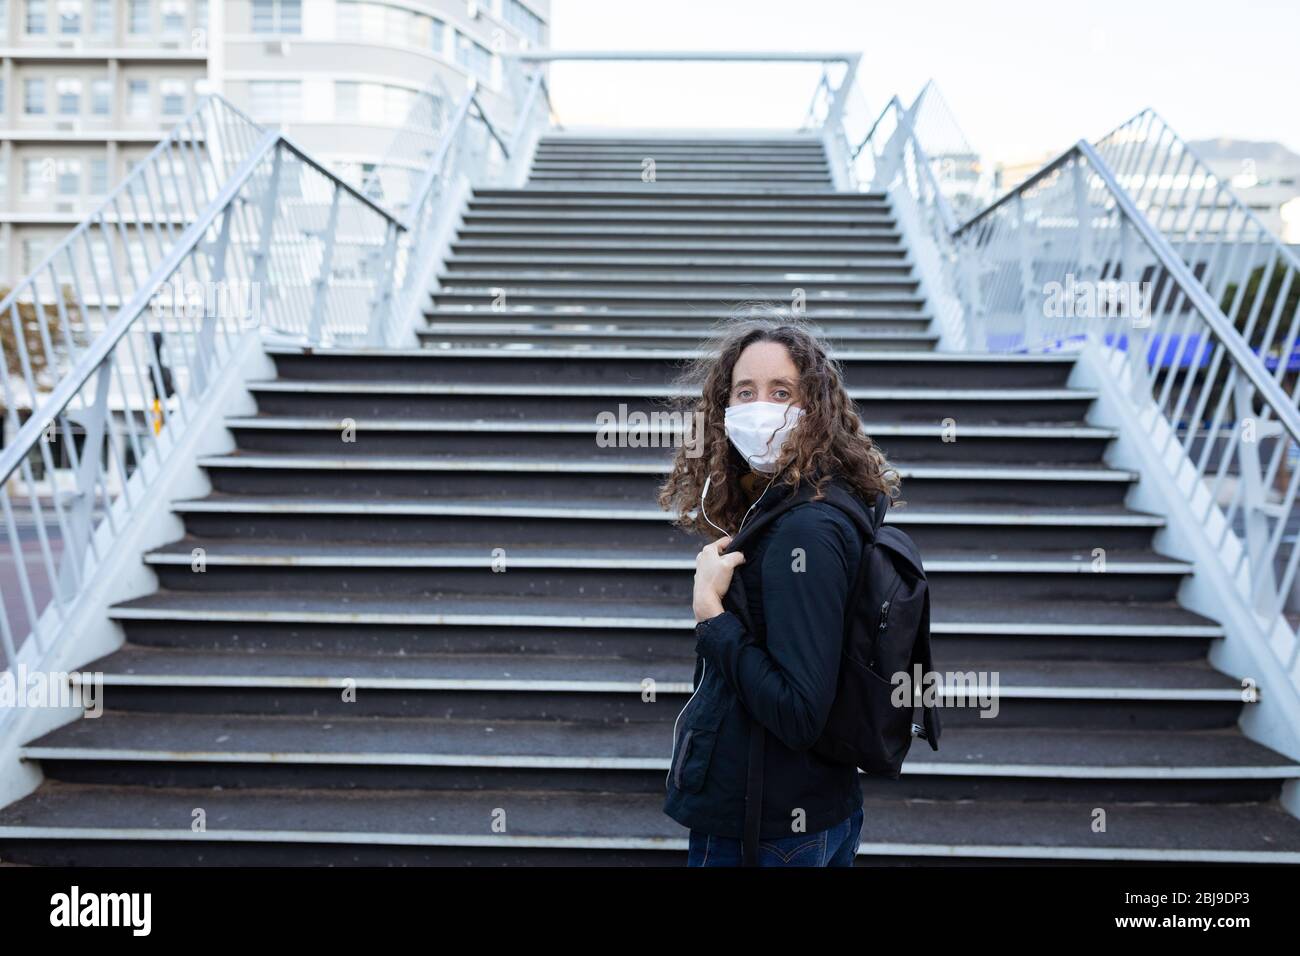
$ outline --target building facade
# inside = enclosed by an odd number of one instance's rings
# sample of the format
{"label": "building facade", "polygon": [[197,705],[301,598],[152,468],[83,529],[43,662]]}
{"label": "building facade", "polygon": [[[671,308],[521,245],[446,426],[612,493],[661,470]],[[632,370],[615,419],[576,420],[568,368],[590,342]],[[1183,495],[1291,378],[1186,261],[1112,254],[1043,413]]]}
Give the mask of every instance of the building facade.
{"label": "building facade", "polygon": [[458,94],[473,79],[487,103],[508,96],[500,52],[547,45],[550,0],[99,0],[0,0],[0,285],[8,286],[34,269],[55,243],[90,211],[207,91],[220,92],[261,124],[282,126],[306,150],[357,181],[386,156],[418,101],[440,100]]}

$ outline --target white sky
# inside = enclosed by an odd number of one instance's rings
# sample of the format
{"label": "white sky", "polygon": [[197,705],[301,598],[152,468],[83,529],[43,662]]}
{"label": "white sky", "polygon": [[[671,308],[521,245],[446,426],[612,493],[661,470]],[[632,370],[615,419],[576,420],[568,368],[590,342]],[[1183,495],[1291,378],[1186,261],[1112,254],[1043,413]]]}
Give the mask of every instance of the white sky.
{"label": "white sky", "polygon": [[[1294,101],[1300,89],[1300,0],[927,0],[552,0],[553,49],[863,51],[860,84],[872,117],[894,92],[908,103],[928,78],[935,79],[972,145],[994,161],[1018,161],[1060,151],[1079,138],[1095,139],[1144,107],[1154,106],[1185,139],[1225,137],[1280,141],[1300,153],[1300,112]],[[556,65],[553,69],[553,99],[561,120],[569,124],[640,121],[644,125],[706,126],[725,115],[727,125],[798,125],[816,82],[816,68],[635,64]],[[699,91],[719,81],[726,86],[712,100]]]}

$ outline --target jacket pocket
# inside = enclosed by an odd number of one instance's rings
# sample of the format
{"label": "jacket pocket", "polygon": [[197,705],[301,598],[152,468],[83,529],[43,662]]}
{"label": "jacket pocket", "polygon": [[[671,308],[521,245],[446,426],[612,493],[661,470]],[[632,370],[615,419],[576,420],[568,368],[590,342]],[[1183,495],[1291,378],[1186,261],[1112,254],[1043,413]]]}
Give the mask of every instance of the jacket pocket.
{"label": "jacket pocket", "polygon": [[693,793],[700,791],[703,787],[716,742],[717,731],[692,727],[687,728],[683,737],[681,751],[674,769],[674,784],[680,791]]}
{"label": "jacket pocket", "polygon": [[725,681],[712,669],[706,668],[700,687],[679,716],[682,722],[681,736],[676,745],[670,770],[670,780],[677,789],[686,792],[699,792],[703,787],[723,718],[735,699]]}

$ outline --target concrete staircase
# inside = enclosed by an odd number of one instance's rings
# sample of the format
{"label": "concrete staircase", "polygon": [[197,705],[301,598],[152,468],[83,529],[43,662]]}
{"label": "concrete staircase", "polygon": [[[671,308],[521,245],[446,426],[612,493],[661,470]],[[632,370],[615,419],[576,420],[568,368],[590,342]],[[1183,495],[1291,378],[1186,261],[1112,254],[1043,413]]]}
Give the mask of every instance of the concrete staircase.
{"label": "concrete staircase", "polygon": [[[1276,800],[1300,766],[1239,733],[1240,686],[1205,660],[1220,626],[1177,605],[1176,592],[1189,567],[1152,549],[1162,519],[1124,506],[1137,475],[1107,466],[1111,430],[1088,423],[1093,393],[1070,386],[1071,358],[936,353],[932,322],[885,195],[832,193],[821,149],[810,141],[624,141],[557,137],[542,142],[528,188],[475,192],[432,300],[419,351],[272,351],[277,378],[250,384],[259,413],[229,420],[236,450],[201,461],[213,485],[208,497],[173,503],[186,537],[143,557],[158,575],[158,590],[114,608],[127,644],[85,669],[105,672],[106,715],[65,726],[26,745],[47,779],[35,793],[0,811],[0,859],[40,863],[684,864],[685,832],[660,811],[674,719],[691,691],[693,541],[670,526],[653,502],[667,460],[664,449],[596,447],[598,413],[658,409],[683,356],[735,302],[807,291],[808,315],[834,342],[869,431],[902,467],[907,505],[890,516],[918,540],[933,584],[936,665],[942,672],[997,671],[998,716],[948,709],[941,751],[914,748],[899,782],[868,779],[860,863],[1300,861],[1300,825]],[[657,183],[640,182],[641,156],[659,156]],[[957,442],[940,440],[943,419],[957,420]],[[1093,572],[1093,549],[1105,548],[1106,573]],[[192,831],[195,808],[205,811],[206,830]]]}

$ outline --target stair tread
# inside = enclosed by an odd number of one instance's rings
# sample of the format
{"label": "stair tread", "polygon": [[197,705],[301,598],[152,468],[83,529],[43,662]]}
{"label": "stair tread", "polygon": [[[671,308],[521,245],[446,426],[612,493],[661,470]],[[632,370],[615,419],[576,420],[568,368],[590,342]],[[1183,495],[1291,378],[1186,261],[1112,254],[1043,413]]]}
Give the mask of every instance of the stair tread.
{"label": "stair tread", "polygon": [[[610,761],[623,769],[668,769],[672,737],[672,717],[623,722],[403,717],[350,717],[168,714],[162,721],[156,713],[106,710],[99,718],[71,722],[26,744],[26,750],[142,751],[178,755],[271,755],[282,760],[293,754],[330,756],[365,755],[432,764],[444,756]],[[1249,773],[1278,778],[1300,778],[1300,764],[1244,736],[1239,730],[1150,732],[1146,730],[984,729],[957,725],[945,728],[939,752],[917,741],[909,752],[903,772],[937,772],[937,768],[1002,769],[1002,773],[1051,773],[1054,768],[1117,775],[1201,770],[1211,775]],[[661,702],[675,715],[682,701],[676,697]]]}
{"label": "stair tread", "polygon": [[[690,693],[694,659],[689,640],[683,639],[679,655],[664,657],[617,656],[605,644],[592,648],[603,656],[581,656],[512,652],[508,654],[445,653],[425,654],[285,653],[249,647],[226,651],[127,645],[82,669],[102,673],[108,678],[134,676],[190,679],[250,678],[265,684],[290,686],[295,681],[374,681],[483,681],[523,683],[537,681],[591,689],[616,681],[625,690],[639,690],[647,675],[655,677],[658,693]],[[1011,696],[1028,689],[1101,690],[1123,697],[1149,691],[1160,695],[1202,691],[1240,695],[1240,681],[1213,669],[1204,658],[1175,662],[1149,662],[1090,660],[963,660],[942,662],[940,668],[944,673],[998,672],[998,692]]]}
{"label": "stair tread", "polygon": [[[120,619],[147,617],[165,619],[178,614],[213,620],[259,620],[267,618],[308,622],[335,618],[355,623],[443,623],[469,617],[487,622],[516,621],[553,626],[643,626],[691,631],[695,624],[682,602],[654,603],[616,600],[522,597],[513,595],[467,596],[449,594],[432,597],[343,595],[327,592],[159,591],[113,605],[109,614]],[[971,627],[986,628],[992,633],[1035,633],[1039,627],[1054,632],[1063,626],[1079,633],[1145,633],[1150,627],[1177,632],[1219,634],[1222,629],[1207,618],[1172,603],[1099,600],[1079,601],[1020,600],[1011,606],[1000,596],[978,601],[964,596],[939,602],[932,611],[932,629],[938,633]]]}
{"label": "stair tread", "polygon": [[[525,188],[506,189],[477,187],[471,193],[472,200],[562,201],[566,199],[588,199],[598,203],[607,199],[619,200],[626,196],[627,190],[593,187],[589,189]],[[830,194],[820,191],[808,192],[806,198],[822,202],[842,204],[846,206],[865,205],[888,205],[888,195],[880,192],[848,193],[839,192]],[[696,191],[677,193],[670,189],[660,189],[642,198],[653,201],[670,200],[683,198],[689,202],[698,202],[701,198]],[[724,201],[729,198],[749,201],[754,199],[750,191],[731,193],[720,190],[713,195]],[[780,197],[770,201],[782,204],[801,201],[798,192],[783,192]]]}
{"label": "stair tread", "polygon": [[[564,433],[577,435],[596,434],[607,427],[589,417],[511,419],[480,417],[423,418],[390,415],[381,417],[353,417],[349,419],[356,431],[403,432],[483,432],[505,433],[518,432]],[[1039,423],[1018,422],[963,424],[958,433],[961,438],[988,437],[1020,437],[1109,439],[1119,434],[1117,429],[1091,425],[1081,422],[1060,421]],[[253,428],[335,432],[342,430],[341,420],[337,417],[303,416],[269,413],[229,417],[224,420],[228,428]],[[938,423],[863,419],[864,428],[871,435],[939,437],[949,432],[947,426]]]}
{"label": "stair tread", "polygon": [[[184,539],[149,550],[146,559],[173,558],[190,565],[194,547],[202,547],[209,562],[279,563],[308,564],[315,558],[354,562],[358,568],[369,563],[397,563],[401,566],[437,565],[449,561],[466,562],[475,567],[490,567],[493,562],[492,549],[481,542],[447,542],[375,543],[344,541],[271,541],[188,536]],[[503,537],[492,546],[503,546],[516,567],[530,561],[545,561],[567,566],[603,567],[617,563],[648,568],[657,565],[693,569],[696,545],[657,547],[616,544],[601,545],[588,542],[513,543]],[[994,567],[1025,564],[1092,573],[1092,554],[1068,549],[1049,551],[1023,549],[965,550],[930,547],[923,558],[925,569],[933,571],[945,565],[966,564]],[[1133,566],[1187,573],[1190,564],[1146,549],[1110,549],[1106,552],[1106,573],[1119,573]]]}
{"label": "stair tread", "polygon": [[[234,450],[226,454],[200,458],[200,467],[239,467],[341,470],[450,471],[462,472],[500,470],[518,472],[599,474],[604,473],[639,474],[667,474],[670,448],[618,449],[624,456],[529,456],[526,460],[510,453],[465,455],[460,453],[405,455],[364,453],[364,449],[333,455],[309,453]],[[897,461],[896,469],[902,478],[919,477],[958,479],[977,477],[989,480],[1098,480],[1128,482],[1136,480],[1136,474],[1092,461],[1067,465],[977,463],[957,465],[909,464]]]}
{"label": "stair tread", "polygon": [[[565,518],[575,511],[592,512],[599,516],[664,521],[670,516],[655,505],[642,502],[616,502],[583,498],[540,498],[533,500],[515,498],[508,502],[490,498],[440,497],[436,501],[392,496],[379,500],[360,498],[329,498],[306,495],[244,495],[216,492],[202,498],[174,501],[173,510],[183,512],[227,509],[259,511],[275,507],[319,513],[392,511],[433,514],[466,512],[499,515],[543,512]],[[1014,508],[980,503],[945,505],[939,504],[909,505],[890,511],[885,523],[904,525],[915,523],[966,519],[1015,521],[1022,524],[1043,521],[1092,523],[1099,522],[1131,523],[1154,527],[1164,526],[1162,517],[1108,505],[1083,505],[1067,503],[1028,504]]]}
{"label": "stair tread", "polygon": [[[440,790],[287,790],[95,786],[47,780],[37,791],[0,812],[0,836],[34,836],[51,831],[145,834],[197,843],[230,839],[233,834],[295,834],[296,841],[310,840],[310,835],[399,844],[445,837],[449,842],[485,846],[544,839],[570,845],[637,846],[681,853],[686,847],[686,830],[663,813],[660,793],[592,793],[560,791]],[[864,802],[865,819],[858,853],[860,858],[909,852],[944,857],[1029,854],[1070,858],[1125,859],[1164,855],[1197,860],[1240,853],[1240,859],[1300,862],[1300,822],[1275,803],[1188,805],[1171,803],[1114,805],[1104,832],[1092,830],[1092,804],[1060,801],[932,801],[870,796]],[[490,824],[501,806],[510,809],[508,833],[492,833]],[[205,809],[207,831],[192,831],[193,808]]]}

